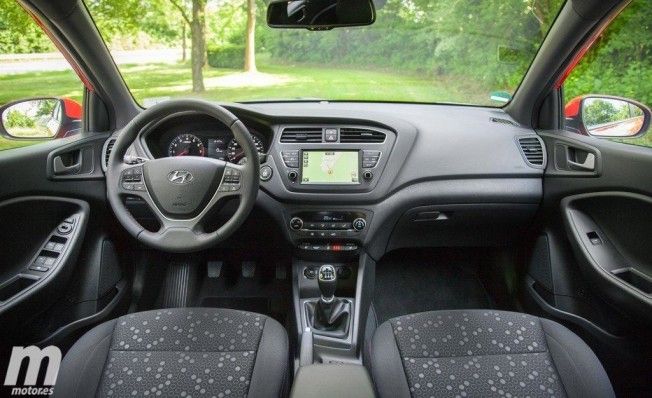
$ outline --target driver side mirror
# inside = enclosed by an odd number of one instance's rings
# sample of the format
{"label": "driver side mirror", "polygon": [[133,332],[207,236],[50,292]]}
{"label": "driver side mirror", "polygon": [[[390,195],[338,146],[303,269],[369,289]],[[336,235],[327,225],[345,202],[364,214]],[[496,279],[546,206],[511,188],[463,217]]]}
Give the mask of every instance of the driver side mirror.
{"label": "driver side mirror", "polygon": [[82,106],[74,100],[55,98],[33,98],[12,102],[0,108],[0,132],[5,138],[23,140],[39,140],[61,138],[71,136],[79,132],[81,127]]}
{"label": "driver side mirror", "polygon": [[598,95],[587,95],[574,98],[565,106],[565,114],[566,128],[581,134],[604,138],[632,138],[639,137],[646,133],[649,127],[652,114],[649,108],[639,102],[629,99],[612,96]]}

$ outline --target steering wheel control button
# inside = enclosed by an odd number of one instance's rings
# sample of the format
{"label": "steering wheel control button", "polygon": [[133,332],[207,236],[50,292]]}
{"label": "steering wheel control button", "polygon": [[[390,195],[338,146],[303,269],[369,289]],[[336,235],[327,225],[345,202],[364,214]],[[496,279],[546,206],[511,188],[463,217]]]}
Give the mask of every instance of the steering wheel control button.
{"label": "steering wheel control button", "polygon": [[361,218],[358,218],[354,220],[352,224],[354,229],[357,231],[361,231],[365,229],[366,225],[366,223],[365,219]]}
{"label": "steering wheel control button", "polygon": [[224,175],[222,181],[222,183],[218,189],[219,192],[234,192],[239,190],[240,188],[241,175],[241,171],[237,169],[227,167],[224,171]]}
{"label": "steering wheel control button", "polygon": [[272,168],[268,165],[265,165],[260,168],[260,180],[263,181],[268,181],[272,178],[273,172]]}
{"label": "steering wheel control button", "polygon": [[124,170],[122,174],[122,178],[121,179],[123,183],[128,182],[138,182],[142,181],[142,174],[143,176],[142,166],[138,166],[140,167],[134,167]]}
{"label": "steering wheel control button", "polygon": [[127,169],[122,172],[121,179],[121,184],[123,189],[131,191],[145,191],[146,189],[143,180],[143,171],[142,166],[138,166]]}
{"label": "steering wheel control button", "polygon": [[299,152],[298,150],[295,150],[291,151],[283,151],[281,152],[281,156],[286,167],[293,168],[298,168],[299,166]]}
{"label": "steering wheel control button", "polygon": [[295,217],[290,220],[290,228],[294,230],[298,230],[302,229],[304,224],[302,219],[298,217]]}
{"label": "steering wheel control button", "polygon": [[223,181],[229,183],[239,183],[240,181],[241,174],[240,170],[230,168],[226,168],[224,174],[224,176]]}

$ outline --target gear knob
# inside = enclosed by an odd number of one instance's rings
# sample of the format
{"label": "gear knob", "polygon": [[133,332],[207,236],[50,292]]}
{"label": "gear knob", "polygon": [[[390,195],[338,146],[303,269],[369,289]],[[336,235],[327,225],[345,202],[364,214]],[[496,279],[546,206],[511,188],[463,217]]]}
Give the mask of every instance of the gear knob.
{"label": "gear knob", "polygon": [[335,267],[329,264],[325,264],[319,268],[318,277],[318,284],[321,294],[321,301],[328,303],[332,302],[334,298],[335,291],[337,286],[337,277]]}

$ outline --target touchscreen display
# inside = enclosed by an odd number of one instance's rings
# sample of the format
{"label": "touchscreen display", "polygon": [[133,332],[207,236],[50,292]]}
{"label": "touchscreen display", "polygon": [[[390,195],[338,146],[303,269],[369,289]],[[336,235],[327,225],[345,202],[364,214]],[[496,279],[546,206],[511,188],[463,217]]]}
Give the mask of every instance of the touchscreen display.
{"label": "touchscreen display", "polygon": [[359,184],[359,151],[303,151],[302,159],[301,184]]}

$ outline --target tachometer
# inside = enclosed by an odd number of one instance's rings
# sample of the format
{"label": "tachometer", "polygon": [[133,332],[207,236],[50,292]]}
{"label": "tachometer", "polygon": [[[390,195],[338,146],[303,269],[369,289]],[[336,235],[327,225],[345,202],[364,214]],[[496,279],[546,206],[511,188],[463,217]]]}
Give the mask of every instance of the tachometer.
{"label": "tachometer", "polygon": [[[227,150],[227,157],[230,162],[239,164],[245,161],[244,152],[239,143],[234,138],[229,142]],[[264,146],[263,142],[259,138],[254,135],[251,135],[257,151],[259,154],[264,154]]]}
{"label": "tachometer", "polygon": [[181,134],[173,139],[170,144],[168,150],[168,155],[172,157],[177,156],[206,156],[206,149],[200,139],[196,136],[192,134]]}

